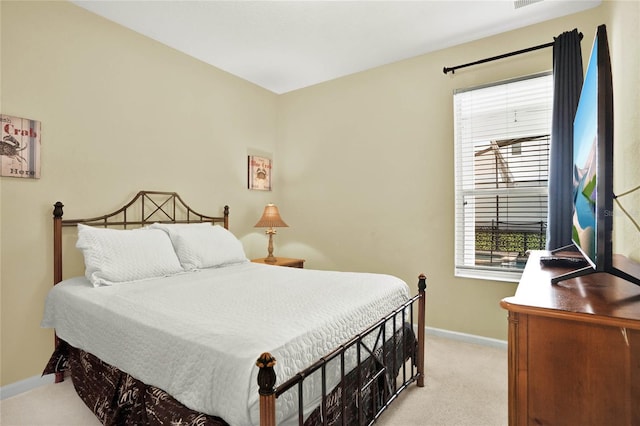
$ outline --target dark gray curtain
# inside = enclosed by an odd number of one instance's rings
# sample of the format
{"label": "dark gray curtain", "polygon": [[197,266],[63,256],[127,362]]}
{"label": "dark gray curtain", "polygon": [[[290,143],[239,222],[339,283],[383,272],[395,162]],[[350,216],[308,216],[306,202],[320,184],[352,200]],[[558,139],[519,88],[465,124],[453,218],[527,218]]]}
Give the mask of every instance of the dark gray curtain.
{"label": "dark gray curtain", "polygon": [[551,250],[571,244],[573,183],[572,184],[573,146],[573,122],[583,82],[583,70],[580,43],[581,36],[576,29],[555,38],[553,48],[553,103],[549,174],[547,237],[547,249]]}

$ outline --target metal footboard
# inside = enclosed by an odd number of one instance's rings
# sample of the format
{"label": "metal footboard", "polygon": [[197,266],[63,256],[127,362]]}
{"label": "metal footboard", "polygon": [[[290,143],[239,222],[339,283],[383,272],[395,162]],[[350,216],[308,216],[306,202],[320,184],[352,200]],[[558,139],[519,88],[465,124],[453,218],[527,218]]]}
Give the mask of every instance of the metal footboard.
{"label": "metal footboard", "polygon": [[[326,426],[343,425],[372,425],[402,391],[415,381],[419,387],[424,386],[424,342],[426,277],[420,274],[417,295],[374,324],[283,383],[276,387],[275,358],[268,353],[263,353],[256,362],[259,368],[258,379],[260,402],[260,426],[276,426],[276,400],[286,392],[297,389],[298,421],[299,426],[320,425]],[[321,375],[321,404],[310,414],[304,412],[305,402],[304,382],[315,373]],[[339,382],[334,386],[328,383],[329,363],[339,364]],[[417,309],[417,340],[413,330]],[[355,368],[350,368],[355,361]]]}

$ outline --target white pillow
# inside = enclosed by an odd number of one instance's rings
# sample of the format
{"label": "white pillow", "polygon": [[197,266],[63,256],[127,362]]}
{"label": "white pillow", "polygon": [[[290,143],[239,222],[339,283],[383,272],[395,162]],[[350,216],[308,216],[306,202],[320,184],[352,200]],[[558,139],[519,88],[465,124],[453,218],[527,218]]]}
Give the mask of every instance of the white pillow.
{"label": "white pillow", "polygon": [[155,223],[150,226],[151,229],[161,229],[168,234],[182,266],[187,271],[191,270],[223,266],[230,264],[248,261],[240,241],[229,231],[221,226],[207,223],[185,224],[161,224]]}
{"label": "white pillow", "polygon": [[121,230],[95,227],[78,224],[78,240],[75,246],[82,251],[85,263],[85,276],[96,287],[103,285],[161,277],[183,272],[182,268],[168,236],[160,230],[152,229]]}

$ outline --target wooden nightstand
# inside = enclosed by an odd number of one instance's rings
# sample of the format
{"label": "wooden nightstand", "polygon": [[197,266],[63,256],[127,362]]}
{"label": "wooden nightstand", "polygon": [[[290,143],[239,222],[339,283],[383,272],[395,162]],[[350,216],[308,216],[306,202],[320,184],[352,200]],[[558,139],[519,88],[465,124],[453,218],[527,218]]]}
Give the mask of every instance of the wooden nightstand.
{"label": "wooden nightstand", "polygon": [[298,268],[302,268],[305,261],[304,259],[297,259],[291,258],[277,257],[277,261],[274,263],[269,263],[265,262],[265,258],[252,259],[251,261],[255,263],[260,263],[270,265],[282,266]]}

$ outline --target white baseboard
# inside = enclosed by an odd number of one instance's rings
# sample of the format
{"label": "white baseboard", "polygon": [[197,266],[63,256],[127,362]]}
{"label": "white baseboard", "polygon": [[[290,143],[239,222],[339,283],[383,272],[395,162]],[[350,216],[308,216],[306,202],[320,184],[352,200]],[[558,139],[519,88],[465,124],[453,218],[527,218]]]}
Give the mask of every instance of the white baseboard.
{"label": "white baseboard", "polygon": [[55,379],[54,373],[49,375],[41,376],[35,376],[4,386],[0,387],[0,399],[2,400],[11,397],[47,384],[54,383]]}
{"label": "white baseboard", "polygon": [[507,341],[480,336],[431,327],[425,327],[425,333],[454,340],[464,341],[464,342],[476,344],[498,348],[507,349]]}

